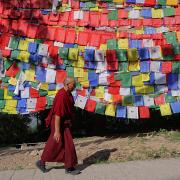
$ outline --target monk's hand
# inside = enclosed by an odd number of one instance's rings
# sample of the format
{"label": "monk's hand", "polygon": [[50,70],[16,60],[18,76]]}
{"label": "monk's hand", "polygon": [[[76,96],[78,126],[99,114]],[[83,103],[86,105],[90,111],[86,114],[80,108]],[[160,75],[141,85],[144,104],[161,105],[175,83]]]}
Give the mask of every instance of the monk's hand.
{"label": "monk's hand", "polygon": [[61,137],[60,132],[55,132],[54,135],[54,139],[57,141],[55,142],[59,142]]}

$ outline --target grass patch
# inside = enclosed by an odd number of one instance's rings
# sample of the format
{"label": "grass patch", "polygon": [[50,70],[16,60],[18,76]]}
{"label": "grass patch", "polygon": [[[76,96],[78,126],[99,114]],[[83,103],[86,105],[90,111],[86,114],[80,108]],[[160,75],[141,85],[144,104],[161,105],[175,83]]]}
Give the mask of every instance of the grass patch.
{"label": "grass patch", "polygon": [[180,131],[174,131],[176,132],[172,132],[169,136],[170,140],[176,141],[180,141]]}
{"label": "grass patch", "polygon": [[98,160],[94,160],[93,164],[106,164],[110,163],[110,162],[106,160],[96,159]]}
{"label": "grass patch", "polygon": [[161,146],[158,150],[150,149],[152,150],[147,150],[144,152],[146,157],[149,158],[157,159],[158,158],[162,158],[169,157],[169,152],[167,148],[163,146]]}
{"label": "grass patch", "polygon": [[20,170],[25,169],[21,166],[17,166],[15,170]]}
{"label": "grass patch", "polygon": [[157,131],[153,131],[146,134],[147,137],[152,137],[159,136],[163,136],[168,137],[169,135],[169,131],[165,129],[160,129]]}

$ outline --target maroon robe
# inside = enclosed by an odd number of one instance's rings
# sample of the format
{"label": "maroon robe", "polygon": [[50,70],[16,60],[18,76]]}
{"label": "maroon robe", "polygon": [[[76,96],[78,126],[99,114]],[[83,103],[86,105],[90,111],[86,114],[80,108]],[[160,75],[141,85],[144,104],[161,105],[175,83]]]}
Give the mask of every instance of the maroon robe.
{"label": "maroon robe", "polygon": [[[74,107],[74,103],[73,98],[71,93],[66,91],[63,87],[61,90],[59,90],[54,100],[52,109],[53,113],[52,118],[50,124],[51,122],[51,133],[49,137],[41,157],[41,160],[45,162],[62,162],[65,164],[65,168],[74,167],[77,163],[77,157],[76,152],[71,133],[70,129],[73,112]],[[59,142],[58,142],[54,139],[55,125],[55,115],[60,116],[60,129],[61,137]]]}

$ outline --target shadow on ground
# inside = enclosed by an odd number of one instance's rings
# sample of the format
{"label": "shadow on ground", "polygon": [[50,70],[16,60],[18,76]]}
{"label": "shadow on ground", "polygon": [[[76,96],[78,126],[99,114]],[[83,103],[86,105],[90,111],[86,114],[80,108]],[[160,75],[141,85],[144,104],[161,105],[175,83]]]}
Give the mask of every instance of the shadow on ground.
{"label": "shadow on ground", "polygon": [[[117,151],[117,149],[115,148],[111,149],[106,149],[98,151],[88,157],[83,160],[83,163],[78,165],[77,168],[81,171],[82,171],[93,164],[98,164],[102,163],[107,162],[111,153]],[[59,166],[47,168],[47,171],[49,171],[53,169],[64,169],[64,168],[63,164],[62,166]]]}

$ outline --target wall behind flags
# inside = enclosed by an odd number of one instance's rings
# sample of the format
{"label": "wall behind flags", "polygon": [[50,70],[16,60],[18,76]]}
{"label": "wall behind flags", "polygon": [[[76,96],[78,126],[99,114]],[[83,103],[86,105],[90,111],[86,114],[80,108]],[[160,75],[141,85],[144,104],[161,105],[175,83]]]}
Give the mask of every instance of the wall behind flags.
{"label": "wall behind flags", "polygon": [[25,114],[42,111],[51,107],[55,95],[59,89],[63,87],[62,84],[66,76],[75,77],[77,80],[77,87],[73,94],[75,101],[75,106],[97,114],[120,118],[137,119],[150,118],[150,109],[153,108],[160,110],[161,116],[167,116],[180,112],[180,2],[177,0],[103,0],[99,1],[77,0],[64,0],[60,1],[56,0],[52,1],[48,0],[29,0],[25,1],[19,0],[0,0],[0,49],[1,53],[0,62],[0,112],[11,114]]}

